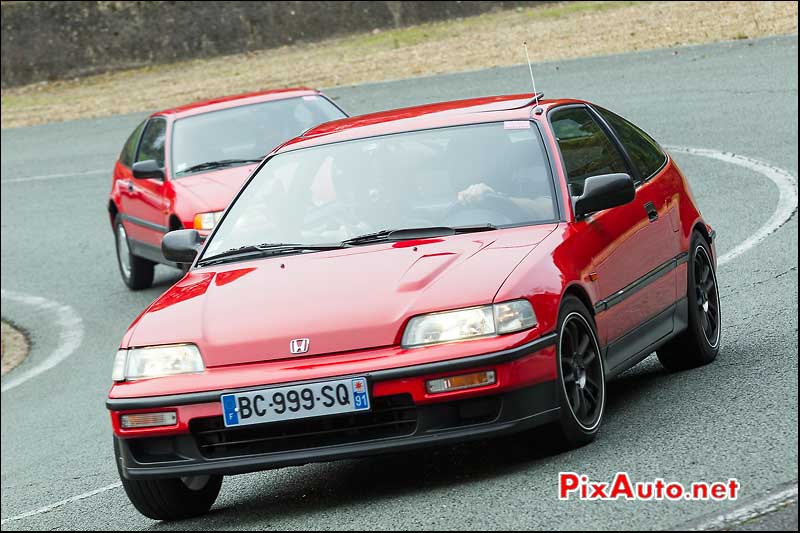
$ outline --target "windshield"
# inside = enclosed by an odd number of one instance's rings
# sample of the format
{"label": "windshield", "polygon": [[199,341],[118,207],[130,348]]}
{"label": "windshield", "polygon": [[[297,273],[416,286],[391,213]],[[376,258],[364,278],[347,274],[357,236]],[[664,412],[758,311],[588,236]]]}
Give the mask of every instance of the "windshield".
{"label": "windshield", "polygon": [[278,145],[298,135],[310,127],[346,116],[338,108],[324,97],[316,95],[299,97],[265,102],[210,112],[179,119],[174,123],[172,138],[172,161],[175,177],[180,177],[194,171],[193,167],[211,162],[260,160]]}
{"label": "windshield", "polygon": [[368,233],[389,229],[425,228],[437,226],[454,227],[487,224],[498,226],[553,221],[556,217],[553,185],[538,131],[529,121],[461,126],[411,132],[336,143],[287,152],[275,156],[262,167],[241,193],[213,235],[203,255],[207,257],[234,248],[261,243],[294,243],[317,244],[338,242]]}

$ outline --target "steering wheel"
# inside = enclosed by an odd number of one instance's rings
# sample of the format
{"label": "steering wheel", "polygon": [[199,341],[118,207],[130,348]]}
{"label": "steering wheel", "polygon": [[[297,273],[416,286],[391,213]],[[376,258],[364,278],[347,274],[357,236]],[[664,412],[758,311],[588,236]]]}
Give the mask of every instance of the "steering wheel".
{"label": "steering wheel", "polygon": [[448,208],[443,218],[443,225],[454,226],[476,224],[487,222],[497,225],[510,224],[530,219],[530,215],[508,197],[495,193],[489,193],[481,196],[468,204],[458,201]]}
{"label": "steering wheel", "polygon": [[306,211],[302,219],[301,225],[304,231],[319,233],[330,231],[343,227],[349,228],[357,225],[359,219],[355,215],[351,205],[338,202],[334,202],[325,205],[312,207]]}

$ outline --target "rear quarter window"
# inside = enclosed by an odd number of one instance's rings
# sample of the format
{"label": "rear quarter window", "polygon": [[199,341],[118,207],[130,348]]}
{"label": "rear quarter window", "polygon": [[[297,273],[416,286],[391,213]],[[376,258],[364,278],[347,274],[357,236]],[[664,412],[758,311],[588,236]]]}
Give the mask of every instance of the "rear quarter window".
{"label": "rear quarter window", "polygon": [[630,158],[641,180],[647,180],[656,174],[666,163],[667,157],[656,142],[648,135],[637,127],[621,117],[607,110],[597,107],[597,111],[615,132]]}

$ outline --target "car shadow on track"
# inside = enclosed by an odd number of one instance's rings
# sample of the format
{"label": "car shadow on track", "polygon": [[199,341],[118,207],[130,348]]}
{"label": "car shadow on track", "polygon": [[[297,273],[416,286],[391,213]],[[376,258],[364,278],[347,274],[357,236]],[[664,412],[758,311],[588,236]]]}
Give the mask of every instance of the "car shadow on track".
{"label": "car shadow on track", "polygon": [[[444,488],[456,490],[461,486],[483,482],[542,468],[553,471],[553,462],[574,464],[591,459],[592,445],[575,452],[562,453],[552,445],[544,430],[527,433],[445,447],[284,469],[262,474],[240,476],[226,479],[217,505],[209,514],[201,518],[172,524],[165,523],[153,524],[152,529],[230,528],[233,522],[237,528],[255,528],[268,524],[274,526],[313,515],[321,519],[338,509],[344,510],[357,505],[385,505],[388,512],[399,497],[426,493],[435,500],[442,496],[432,494]],[[608,384],[607,417],[612,420],[623,415],[628,405],[644,402],[671,379],[671,374],[655,362],[625,373]]]}
{"label": "car shadow on track", "polygon": [[619,411],[632,402],[640,401],[645,402],[649,394],[668,384],[676,375],[683,374],[683,372],[674,373],[667,370],[660,364],[653,353],[637,365],[619,375],[607,384],[607,398],[606,409],[609,416],[619,415]]}
{"label": "car shadow on track", "polygon": [[[530,439],[505,437],[497,439],[463,444],[445,448],[438,448],[293,468],[260,476],[248,476],[246,494],[236,494],[229,479],[223,484],[221,500],[229,490],[235,500],[218,503],[206,517],[176,524],[154,524],[152,529],[213,529],[230,527],[234,522],[237,528],[258,529],[270,524],[279,529],[292,526],[278,526],[313,514],[320,520],[336,511],[365,505],[384,506],[388,514],[398,499],[462,485],[470,484],[532,468],[540,461],[549,459],[556,451],[531,448]],[[335,529],[347,526],[337,518],[328,526]]]}

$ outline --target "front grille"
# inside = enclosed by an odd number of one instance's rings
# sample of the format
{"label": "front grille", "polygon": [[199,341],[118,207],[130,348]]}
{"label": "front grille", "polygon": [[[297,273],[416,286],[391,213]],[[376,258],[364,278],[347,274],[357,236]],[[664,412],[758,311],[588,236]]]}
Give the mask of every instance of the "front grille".
{"label": "front grille", "polygon": [[417,425],[417,411],[410,394],[402,394],[393,396],[372,398],[372,411],[364,413],[355,413],[225,429],[222,416],[196,419],[190,423],[190,430],[195,439],[201,453],[205,458],[212,459],[299,450],[353,443],[386,438],[406,436],[414,433]]}

